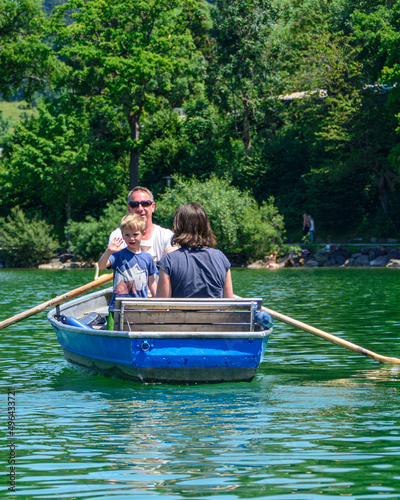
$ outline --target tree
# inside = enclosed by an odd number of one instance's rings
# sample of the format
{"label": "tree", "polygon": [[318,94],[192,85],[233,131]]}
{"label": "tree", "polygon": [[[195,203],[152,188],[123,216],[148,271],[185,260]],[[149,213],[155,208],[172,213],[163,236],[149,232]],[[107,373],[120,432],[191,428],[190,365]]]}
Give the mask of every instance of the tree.
{"label": "tree", "polygon": [[[396,119],[400,110],[400,94],[397,84],[400,75],[397,69],[399,60],[398,53],[400,38],[398,32],[400,17],[400,3],[396,1],[376,0],[372,2],[357,0],[349,3],[343,10],[347,15],[346,27],[348,34],[347,38],[353,51],[356,55],[353,59],[354,67],[358,66],[357,86],[353,84],[353,95],[358,94],[351,106],[347,105],[347,110],[352,109],[351,114],[342,107],[341,116],[342,126],[336,126],[336,130],[342,129],[347,137],[344,141],[336,142],[336,153],[341,149],[342,157],[342,167],[356,170],[361,164],[367,169],[374,180],[381,207],[393,230],[398,204],[392,204],[399,195],[400,168],[399,168],[397,139],[395,135]],[[328,139],[338,133],[325,135]],[[348,90],[352,86],[349,79]]]}
{"label": "tree", "polygon": [[151,184],[153,191],[163,191],[165,187],[165,177],[176,174],[189,178],[195,175],[197,179],[208,179],[213,173],[218,177],[231,177],[233,184],[240,185],[236,181],[248,161],[241,141],[236,136],[232,137],[231,119],[205,98],[195,98],[185,102],[182,114],[165,110],[147,117],[144,122],[144,127],[142,136],[145,148],[142,157],[142,182],[146,185]]}
{"label": "tree", "polygon": [[69,229],[71,240],[71,250],[82,258],[94,261],[98,260],[107,248],[109,235],[115,228],[119,226],[122,217],[126,212],[126,202],[128,192],[126,192],[123,197],[114,200],[108,204],[103,214],[99,217],[87,216],[84,221],[79,222],[75,221],[71,222]]}
{"label": "tree", "polygon": [[[165,105],[179,106],[183,98],[191,92],[196,82],[202,80],[203,58],[196,48],[190,28],[193,21],[198,26],[198,19],[202,11],[202,0],[127,0],[123,2],[119,0],[88,0],[72,0],[53,12],[53,30],[56,51],[63,60],[68,69],[68,74],[62,82],[78,94],[109,103],[128,125],[130,132],[125,147],[129,155],[129,187],[137,186],[139,175],[139,160],[141,148],[141,119],[144,113],[151,113]],[[66,25],[65,18],[67,12],[74,22]]]}
{"label": "tree", "polygon": [[[227,253],[254,259],[262,257],[276,249],[281,245],[284,231],[283,217],[279,215],[272,198],[265,202],[260,207],[248,192],[244,192],[231,185],[228,180],[219,179],[214,176],[207,180],[198,180],[194,178],[187,180],[179,176],[173,176],[173,187],[168,189],[157,201],[157,209],[155,214],[159,223],[164,227],[173,228],[173,216],[176,210],[181,204],[195,201],[201,203],[207,211],[214,232],[218,241],[218,248]],[[126,198],[110,204],[99,218],[87,217],[85,221],[71,224],[71,246],[75,252],[84,258],[97,260],[104,251],[110,232],[117,226],[126,207]]]}
{"label": "tree", "polygon": [[5,97],[9,97],[23,85],[25,92],[25,97],[29,97],[37,90],[45,88],[53,78],[59,65],[57,59],[53,56],[49,45],[44,43],[46,19],[42,12],[40,0],[1,0],[0,5],[0,93]]}
{"label": "tree", "polygon": [[45,13],[48,15],[52,12],[55,7],[61,5],[65,4],[68,0],[43,0],[42,3],[42,7]]}
{"label": "tree", "polygon": [[[317,1],[310,2],[290,2],[290,10],[282,12],[285,19],[281,35],[282,45],[282,67],[286,74],[287,89],[285,99],[286,109],[280,113],[281,124],[271,139],[263,148],[264,163],[269,163],[271,167],[267,181],[289,226],[301,225],[301,215],[304,211],[311,212],[326,231],[336,231],[338,220],[346,219],[350,210],[353,215],[345,225],[354,230],[368,212],[372,201],[376,199],[371,173],[366,167],[365,158],[361,159],[368,140],[369,127],[374,125],[366,113],[372,100],[368,101],[363,90],[363,66],[359,56],[360,50],[354,43],[351,33],[345,34],[337,29],[343,17],[340,10],[340,2]],[[263,188],[266,184],[261,181],[257,189]]]}
{"label": "tree", "polygon": [[[380,76],[384,61],[388,61],[388,47],[398,38],[395,17],[395,7],[391,1],[379,0],[368,2],[363,0],[327,2],[318,0],[305,5],[300,1],[291,12],[291,23],[286,24],[286,47],[291,48],[291,57],[286,60],[285,68],[290,77],[293,92],[303,90],[301,99],[288,99],[288,138],[296,135],[295,139],[307,154],[303,161],[296,161],[302,186],[296,189],[292,182],[288,182],[291,199],[303,202],[303,208],[308,206],[329,231],[334,231],[339,219],[348,219],[347,225],[349,230],[355,230],[364,220],[371,219],[380,211],[379,202],[388,223],[396,211],[395,199],[398,194],[396,168],[390,160],[396,150],[395,126],[394,117],[400,110],[393,107],[396,91],[375,84]],[[294,148],[289,142],[282,158],[293,157]],[[288,179],[295,172],[293,167],[284,169],[284,178]],[[282,207],[282,197],[276,193],[278,206]],[[384,226],[381,222],[375,231],[378,235]],[[398,46],[392,53],[397,57]],[[349,211],[352,215],[351,219],[346,218]],[[295,214],[303,210],[300,205]]]}
{"label": "tree", "polygon": [[213,24],[211,35],[215,41],[209,80],[211,89],[217,104],[225,109],[233,117],[236,134],[243,142],[247,154],[251,151],[253,129],[266,122],[268,115],[268,109],[273,107],[274,103],[271,97],[278,95],[280,86],[278,64],[279,45],[275,37],[277,17],[277,9],[270,0],[216,0],[215,8],[211,10]]}
{"label": "tree", "polygon": [[5,149],[3,161],[4,167],[1,177],[2,185],[2,211],[9,209],[19,203],[23,209],[34,208],[59,228],[71,219],[82,220],[87,213],[98,213],[106,203],[122,192],[123,186],[123,171],[119,166],[120,158],[120,143],[125,131],[117,121],[112,109],[106,107],[90,109],[84,99],[64,94],[50,103],[43,103],[39,108],[39,116],[20,124]]}

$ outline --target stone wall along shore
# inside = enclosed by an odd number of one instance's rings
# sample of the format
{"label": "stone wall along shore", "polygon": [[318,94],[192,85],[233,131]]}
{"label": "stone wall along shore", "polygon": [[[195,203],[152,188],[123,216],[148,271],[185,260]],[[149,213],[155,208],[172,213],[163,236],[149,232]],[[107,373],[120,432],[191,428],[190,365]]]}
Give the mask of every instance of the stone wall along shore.
{"label": "stone wall along shore", "polygon": [[[353,252],[344,246],[340,245],[329,244],[319,249],[315,254],[303,249],[300,253],[291,253],[277,259],[278,266],[281,267],[400,267],[400,248],[376,246],[367,246],[361,247],[358,251]],[[248,265],[249,268],[269,268],[269,257]]]}

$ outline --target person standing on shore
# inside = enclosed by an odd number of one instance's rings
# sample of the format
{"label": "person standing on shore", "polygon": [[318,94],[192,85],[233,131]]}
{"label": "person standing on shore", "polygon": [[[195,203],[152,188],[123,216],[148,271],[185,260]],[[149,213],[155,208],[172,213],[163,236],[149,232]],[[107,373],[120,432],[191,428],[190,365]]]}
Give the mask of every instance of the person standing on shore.
{"label": "person standing on shore", "polygon": [[305,212],[303,215],[303,236],[306,236],[308,233],[310,229],[310,220],[307,214]]}
{"label": "person standing on shore", "polygon": [[270,268],[278,268],[279,266],[276,261],[277,253],[277,251],[274,251],[269,257],[268,263],[267,267]]}
{"label": "person standing on shore", "polygon": [[310,226],[309,232],[310,234],[311,243],[313,244],[314,234],[315,227],[314,224],[314,220],[312,216],[310,215],[307,217],[309,218]]}

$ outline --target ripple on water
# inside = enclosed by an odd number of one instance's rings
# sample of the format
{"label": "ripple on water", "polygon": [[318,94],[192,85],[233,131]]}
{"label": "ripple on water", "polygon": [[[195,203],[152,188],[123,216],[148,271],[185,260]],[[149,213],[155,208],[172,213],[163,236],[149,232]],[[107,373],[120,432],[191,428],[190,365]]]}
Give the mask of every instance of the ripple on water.
{"label": "ripple on water", "polygon": [[[252,383],[193,386],[143,385],[72,370],[65,359],[44,313],[0,331],[0,382],[5,391],[13,384],[17,389],[18,487],[16,496],[0,487],[0,496],[15,498],[117,499],[166,496],[170,499],[210,497],[224,499],[256,498],[309,500],[349,498],[356,500],[400,498],[398,464],[399,450],[398,367],[385,366],[277,321],[270,339],[265,359]],[[279,270],[275,273],[233,269],[235,292],[243,296],[261,296],[268,307],[381,353],[398,357],[398,276],[390,273],[341,273],[336,270]],[[0,311],[3,318],[48,299],[53,290],[66,291],[92,279],[92,273],[52,273],[8,270],[1,274]],[[17,282],[21,295],[13,294]],[[7,399],[3,392],[1,404]]]}

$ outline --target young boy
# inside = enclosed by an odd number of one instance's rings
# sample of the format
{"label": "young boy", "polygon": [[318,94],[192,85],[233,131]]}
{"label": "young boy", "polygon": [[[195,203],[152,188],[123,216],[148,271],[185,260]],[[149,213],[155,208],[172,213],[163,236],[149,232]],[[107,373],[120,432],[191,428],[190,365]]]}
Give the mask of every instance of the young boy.
{"label": "young boy", "polygon": [[[142,239],[145,227],[145,222],[140,215],[134,214],[129,214],[122,218],[120,226],[123,238],[117,237],[113,239],[104,253],[98,262],[99,269],[113,268],[113,293],[109,308],[110,313],[115,310],[115,301],[116,297],[141,297],[145,298],[148,296],[147,285],[153,297],[156,295],[156,283],[155,276],[157,272],[153,259],[150,254],[140,250],[140,243]],[[123,240],[128,247],[123,248]]]}

